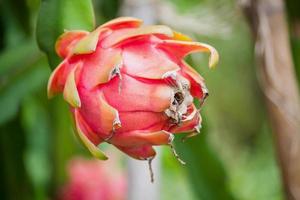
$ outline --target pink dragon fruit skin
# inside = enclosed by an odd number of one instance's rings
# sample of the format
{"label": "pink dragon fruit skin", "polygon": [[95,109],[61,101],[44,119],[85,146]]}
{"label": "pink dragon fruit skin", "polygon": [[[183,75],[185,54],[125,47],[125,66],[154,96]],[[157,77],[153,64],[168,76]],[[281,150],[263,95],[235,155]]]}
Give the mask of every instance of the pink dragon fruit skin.
{"label": "pink dragon fruit skin", "polygon": [[188,132],[192,134],[198,130],[202,118],[193,103],[193,97],[203,102],[208,93],[203,78],[182,59],[187,55],[194,52],[210,52],[209,66],[214,67],[218,61],[218,53],[214,48],[206,44],[191,41],[190,38],[163,25],[143,26],[141,20],[129,17],[121,17],[103,24],[92,32],[80,31],[68,31],[61,35],[56,44],[56,52],[63,60],[53,72],[48,83],[48,96],[51,97],[62,92],[65,100],[70,104],[78,136],[83,143],[93,155],[101,159],[107,159],[106,155],[96,146],[103,142],[110,143],[133,158],[144,160],[155,157],[154,145],[171,145],[174,133]]}
{"label": "pink dragon fruit skin", "polygon": [[68,182],[63,186],[59,192],[57,200],[121,200],[125,200],[127,195],[127,184],[125,171],[118,167],[118,161],[112,159],[105,165],[102,164],[101,161],[94,159],[87,159],[80,157],[74,158],[69,162],[67,170],[69,177]]}

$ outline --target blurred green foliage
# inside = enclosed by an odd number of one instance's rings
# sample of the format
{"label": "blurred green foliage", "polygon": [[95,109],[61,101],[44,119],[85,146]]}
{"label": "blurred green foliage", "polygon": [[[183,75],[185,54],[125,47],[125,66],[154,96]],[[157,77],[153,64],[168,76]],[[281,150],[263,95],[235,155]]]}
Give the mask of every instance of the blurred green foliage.
{"label": "blurred green foliage", "polygon": [[94,29],[95,23],[93,7],[91,0],[71,0],[73,1],[65,0],[42,0],[41,3],[36,29],[37,39],[40,49],[46,53],[50,64],[52,69],[56,67],[59,63],[59,59],[56,53],[54,48],[55,42],[60,35],[66,30],[85,30],[90,31]]}
{"label": "blurred green foliage", "polygon": [[[37,36],[40,48],[46,52],[52,68],[60,61],[54,52],[55,39],[66,29],[82,29],[91,30],[94,26],[94,14],[98,24],[115,17],[119,10],[122,0],[94,0],[94,8],[89,0],[78,0],[74,1],[56,0],[1,0],[0,5],[0,151],[2,161],[0,168],[0,199],[52,199],[66,179],[65,165],[72,155],[85,153],[73,137],[71,121],[67,105],[63,102],[61,97],[48,101],[46,95],[46,84],[51,71],[49,67],[47,58],[38,48],[35,38]],[[244,19],[232,0],[213,1],[201,0],[169,0],[176,6],[178,13],[188,13],[190,9],[197,6],[204,7],[208,5],[217,10],[225,4],[236,18],[227,23],[232,25],[230,34],[221,38],[216,36],[204,37],[196,33],[191,33],[196,39],[212,44],[220,51],[221,61],[218,68],[212,71],[207,70],[207,57],[200,55],[191,56],[189,60],[206,79],[211,92],[204,109],[204,127],[200,135],[183,143],[176,137],[176,146],[181,157],[188,162],[186,166],[180,166],[167,149],[163,149],[163,178],[162,183],[163,199],[201,199],[205,200],[228,199],[263,200],[268,199],[281,200],[282,196],[280,177],[274,154],[271,132],[266,116],[261,94],[255,72],[253,52],[253,43]],[[298,75],[300,74],[300,37],[294,36],[291,41]],[[299,20],[296,10],[297,1],[289,0],[287,6],[292,22]],[[214,15],[208,11],[206,15]]]}
{"label": "blurred green foliage", "polygon": [[[203,153],[205,149],[218,155],[216,163],[220,159],[225,171],[224,178],[218,181],[216,185],[221,186],[225,189],[229,188],[235,199],[283,199],[280,175],[273,146],[272,133],[269,127],[268,120],[266,114],[262,93],[259,88],[259,81],[256,76],[255,60],[253,55],[254,47],[250,32],[240,10],[236,7],[236,2],[232,1],[190,1],[186,4],[184,0],[170,0],[170,2],[176,3],[176,7],[179,13],[184,17],[193,15],[190,12],[198,6],[205,11],[205,6],[209,6],[213,10],[219,10],[226,9],[226,14],[234,17],[230,18],[224,17],[224,20],[231,20],[228,24],[230,29],[230,33],[220,37],[214,35],[210,36],[203,36],[192,31],[188,34],[193,34],[198,41],[205,42],[213,45],[220,52],[220,62],[216,70],[210,71],[207,67],[207,56],[195,54],[189,60],[205,78],[210,94],[206,102],[202,113],[204,113],[205,130],[202,130],[198,140],[193,138],[193,144],[189,145],[177,143],[183,158],[188,160],[190,155],[185,155],[188,150],[193,148],[194,157],[193,164],[197,163],[201,163],[202,159],[209,162],[208,153]],[[209,171],[209,165],[206,161],[196,168],[203,171],[203,175],[200,172],[191,174],[193,180],[198,173],[198,183],[193,183],[199,198],[206,199],[224,199],[217,197],[220,188],[214,191],[216,196],[211,198],[204,195],[210,188],[209,176],[214,177],[209,173],[214,173],[214,170]],[[203,179],[208,189],[202,191],[205,187],[202,186],[199,179]],[[184,167],[188,169],[187,174],[192,172],[189,165]],[[208,11],[204,14],[213,16],[215,14]],[[204,27],[214,29],[205,23]],[[206,141],[204,146],[200,141],[201,139]],[[183,29],[179,31],[187,33],[187,30]],[[220,32],[222,32],[222,28],[220,23]]]}

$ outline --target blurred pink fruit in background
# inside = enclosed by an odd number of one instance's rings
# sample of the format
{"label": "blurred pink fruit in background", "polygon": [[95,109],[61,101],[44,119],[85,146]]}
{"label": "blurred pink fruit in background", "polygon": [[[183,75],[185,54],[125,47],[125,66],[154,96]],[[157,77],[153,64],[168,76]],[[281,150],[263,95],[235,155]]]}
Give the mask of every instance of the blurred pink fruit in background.
{"label": "blurred pink fruit in background", "polygon": [[125,172],[117,165],[119,164],[112,159],[110,159],[106,164],[96,159],[75,158],[70,161],[67,170],[68,176],[69,174],[69,179],[60,192],[59,196],[59,200],[125,200],[127,196],[127,185]]}

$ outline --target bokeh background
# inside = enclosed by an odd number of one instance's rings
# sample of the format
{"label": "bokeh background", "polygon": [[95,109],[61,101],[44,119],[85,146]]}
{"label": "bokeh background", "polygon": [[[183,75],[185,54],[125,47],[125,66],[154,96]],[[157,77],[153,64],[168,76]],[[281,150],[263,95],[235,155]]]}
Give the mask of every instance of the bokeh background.
{"label": "bokeh background", "polygon": [[[182,143],[180,138],[176,138],[176,148],[182,159],[188,162],[186,166],[181,166],[166,147],[159,147],[160,153],[159,171],[155,180],[159,186],[158,196],[162,200],[180,199],[195,200],[225,200],[229,199],[248,200],[284,200],[283,188],[271,130],[261,89],[257,78],[254,51],[254,43],[249,26],[237,1],[231,0],[171,0],[141,1],[135,1],[109,0],[94,0],[93,2],[97,25],[123,14],[130,15],[130,11],[144,15],[148,19],[167,25],[191,36],[195,39],[212,45],[220,52],[220,63],[216,69],[209,70],[207,66],[208,55],[196,54],[186,58],[205,79],[211,94],[202,110],[203,126],[200,135]],[[128,158],[119,152],[108,146],[103,147],[111,159],[106,162],[93,160],[73,135],[72,122],[67,105],[60,96],[50,101],[46,96],[46,84],[51,71],[46,56],[39,50],[36,40],[36,23],[41,0],[0,0],[0,7],[0,178],[0,200],[35,200],[54,199],[77,200],[121,200],[126,199],[130,190],[128,167]],[[296,0],[286,1],[291,43],[296,70],[300,77],[300,43],[299,18],[300,3]],[[151,179],[146,176],[143,180],[148,183]],[[146,197],[148,191],[141,191]],[[145,164],[146,175],[148,170]]]}

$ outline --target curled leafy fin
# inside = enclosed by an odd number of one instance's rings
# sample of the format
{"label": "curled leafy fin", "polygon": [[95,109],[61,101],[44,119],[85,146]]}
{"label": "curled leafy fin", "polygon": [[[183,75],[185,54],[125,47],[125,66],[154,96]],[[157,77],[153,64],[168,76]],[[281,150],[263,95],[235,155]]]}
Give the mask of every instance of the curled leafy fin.
{"label": "curled leafy fin", "polygon": [[74,115],[76,127],[76,135],[78,138],[83,144],[90,153],[95,157],[101,160],[107,160],[108,158],[96,145],[92,143],[84,133],[83,129],[80,127],[81,119],[78,112],[75,108]]}
{"label": "curled leafy fin", "polygon": [[47,94],[48,98],[52,98],[53,97],[58,93],[62,92],[64,87],[64,84],[61,79],[62,79],[62,74],[65,69],[67,64],[66,62],[62,62],[59,66],[57,66],[53,72],[52,72],[48,81],[47,90]]}
{"label": "curled leafy fin", "polygon": [[74,46],[73,51],[74,54],[87,54],[91,53],[95,51],[98,43],[100,34],[107,32],[111,32],[111,30],[104,28],[98,27],[98,28],[89,34],[87,35],[83,38]]}
{"label": "curled leafy fin", "polygon": [[142,36],[155,35],[163,35],[172,38],[173,36],[173,32],[169,27],[162,25],[154,25],[150,26],[145,26],[134,29],[129,30],[125,33],[117,37],[112,40],[104,41],[104,42],[103,46],[106,48],[112,46],[116,46],[122,44],[127,41],[136,37]]}
{"label": "curled leafy fin", "polygon": [[63,92],[64,99],[68,102],[71,106],[76,108],[81,106],[81,103],[77,88],[76,84],[75,75],[77,68],[81,66],[82,64],[83,63],[79,63],[71,70],[66,80],[66,81]]}
{"label": "curled leafy fin", "polygon": [[192,41],[192,39],[188,36],[182,33],[175,31],[173,31],[173,35],[174,35],[172,39],[176,40],[185,41]]}
{"label": "curled leafy fin", "polygon": [[120,53],[118,53],[113,56],[112,57],[107,63],[105,63],[100,70],[101,70],[101,74],[100,72],[97,78],[98,78],[97,85],[101,84],[106,83],[114,77],[118,72],[122,66],[122,57]]}
{"label": "curled leafy fin", "polygon": [[175,40],[164,40],[164,41],[158,44],[157,43],[157,47],[173,53],[173,54],[177,54],[178,58],[182,58],[191,53],[200,52],[209,52],[210,54],[209,63],[209,67],[211,68],[215,67],[218,62],[219,58],[219,54],[215,48],[209,45],[204,43],[187,41]]}
{"label": "curled leafy fin", "polygon": [[99,122],[102,126],[104,132],[109,133],[113,132],[117,129],[121,127],[121,123],[119,118],[119,114],[118,111],[109,104],[108,103],[105,98],[103,94],[99,94],[99,108],[101,112],[101,119]]}
{"label": "curled leafy fin", "polygon": [[143,22],[142,20],[136,18],[130,17],[121,17],[114,19],[100,26],[103,28],[109,28],[111,29],[123,27],[121,28],[135,28],[140,26]]}
{"label": "curled leafy fin", "polygon": [[137,131],[131,131],[120,134],[115,135],[110,141],[114,144],[118,146],[129,146],[127,147],[133,146],[154,145],[168,145],[173,139],[173,135],[170,133],[164,130],[156,131],[150,132],[152,131],[139,130],[135,130]]}
{"label": "curled leafy fin", "polygon": [[55,49],[57,54],[62,58],[64,58],[68,56],[72,51],[72,47],[80,40],[89,34],[90,33],[86,31],[77,30],[73,31],[67,31],[62,34],[57,40],[55,44]]}

